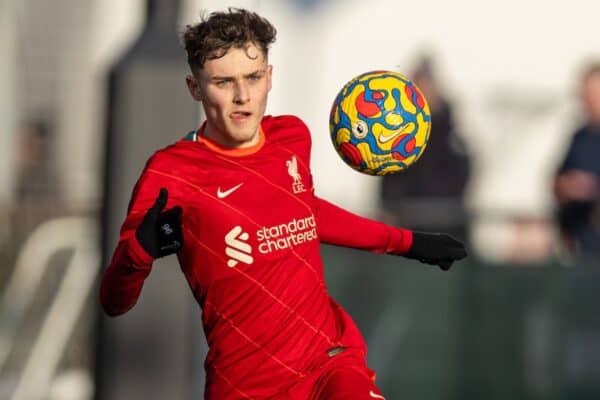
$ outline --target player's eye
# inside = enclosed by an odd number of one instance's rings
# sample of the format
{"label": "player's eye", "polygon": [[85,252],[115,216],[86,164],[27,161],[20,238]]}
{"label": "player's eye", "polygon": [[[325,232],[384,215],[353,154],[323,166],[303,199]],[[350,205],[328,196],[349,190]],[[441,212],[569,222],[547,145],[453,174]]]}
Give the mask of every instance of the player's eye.
{"label": "player's eye", "polygon": [[248,78],[248,80],[252,82],[256,82],[260,80],[262,77],[262,75],[261,75],[255,74],[257,75],[250,75]]}
{"label": "player's eye", "polygon": [[228,85],[231,82],[228,80],[216,80],[218,81],[214,81],[214,83],[217,87],[222,88]]}
{"label": "player's eye", "polygon": [[362,120],[358,120],[353,124],[352,128],[352,132],[355,137],[359,139],[365,138],[368,132],[368,128],[367,124],[363,121]]}

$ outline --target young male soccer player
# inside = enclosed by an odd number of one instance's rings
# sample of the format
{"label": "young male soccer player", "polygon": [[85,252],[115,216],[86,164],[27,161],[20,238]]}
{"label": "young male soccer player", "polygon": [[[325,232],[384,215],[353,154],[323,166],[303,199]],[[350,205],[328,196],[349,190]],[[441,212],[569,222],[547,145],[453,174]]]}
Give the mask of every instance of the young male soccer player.
{"label": "young male soccer player", "polygon": [[182,271],[203,311],[202,317],[209,348],[205,365],[207,378],[205,394],[206,399],[383,399],[374,382],[374,374],[365,364],[366,345],[350,316],[327,294],[319,245],[325,243],[408,257],[448,269],[454,261],[467,256],[463,245],[447,235],[420,233],[392,227],[354,215],[316,196],[309,168],[311,143],[309,131],[302,121],[292,116],[264,116],[273,68],[268,63],[268,48],[275,38],[275,29],[266,19],[245,10],[230,9],[225,12],[214,13],[197,25],[187,27],[183,37],[192,73],[186,79],[192,97],[203,104],[206,120],[198,130],[152,156],[135,187],[117,248],[102,280],[101,302],[108,315],[120,315],[133,307],[156,258],[177,252]]}

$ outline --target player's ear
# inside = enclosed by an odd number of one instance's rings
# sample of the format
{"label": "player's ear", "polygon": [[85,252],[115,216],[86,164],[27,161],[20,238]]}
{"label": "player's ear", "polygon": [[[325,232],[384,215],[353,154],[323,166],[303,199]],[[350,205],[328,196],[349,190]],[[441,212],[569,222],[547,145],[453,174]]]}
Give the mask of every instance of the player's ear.
{"label": "player's ear", "polygon": [[198,79],[192,74],[188,74],[186,77],[186,83],[191,96],[197,101],[202,101],[202,98],[200,89],[200,85]]}
{"label": "player's ear", "polygon": [[272,71],[273,67],[272,65],[268,65],[267,70],[267,77],[268,87],[268,91],[270,91],[272,87]]}

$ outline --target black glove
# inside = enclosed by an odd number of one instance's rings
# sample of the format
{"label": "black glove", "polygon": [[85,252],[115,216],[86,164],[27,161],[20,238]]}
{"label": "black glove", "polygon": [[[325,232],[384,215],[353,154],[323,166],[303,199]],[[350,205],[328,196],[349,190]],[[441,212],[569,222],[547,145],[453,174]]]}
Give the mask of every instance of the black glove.
{"label": "black glove", "polygon": [[413,234],[413,242],[411,247],[405,257],[417,260],[421,262],[433,265],[437,265],[444,271],[449,270],[453,262],[465,258],[467,254],[464,244],[447,234],[439,233],[415,232]]}
{"label": "black glove", "polygon": [[168,192],[166,188],[161,188],[154,205],[148,210],[136,231],[136,237],[140,244],[149,255],[156,259],[175,253],[180,250],[183,245],[183,237],[181,225],[181,218],[182,210],[180,206],[176,206],[166,211],[162,211],[166,206],[168,198]]}

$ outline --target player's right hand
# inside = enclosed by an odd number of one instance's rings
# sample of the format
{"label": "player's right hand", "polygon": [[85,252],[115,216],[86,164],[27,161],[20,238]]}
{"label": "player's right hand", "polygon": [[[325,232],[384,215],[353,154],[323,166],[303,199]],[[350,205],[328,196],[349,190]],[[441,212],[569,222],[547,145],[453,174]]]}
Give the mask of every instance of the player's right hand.
{"label": "player's right hand", "polygon": [[136,237],[143,249],[151,256],[156,259],[178,252],[183,245],[183,237],[181,225],[181,218],[182,210],[180,206],[176,206],[168,210],[163,211],[167,203],[168,197],[168,190],[162,187],[154,204],[146,213],[136,231]]}

